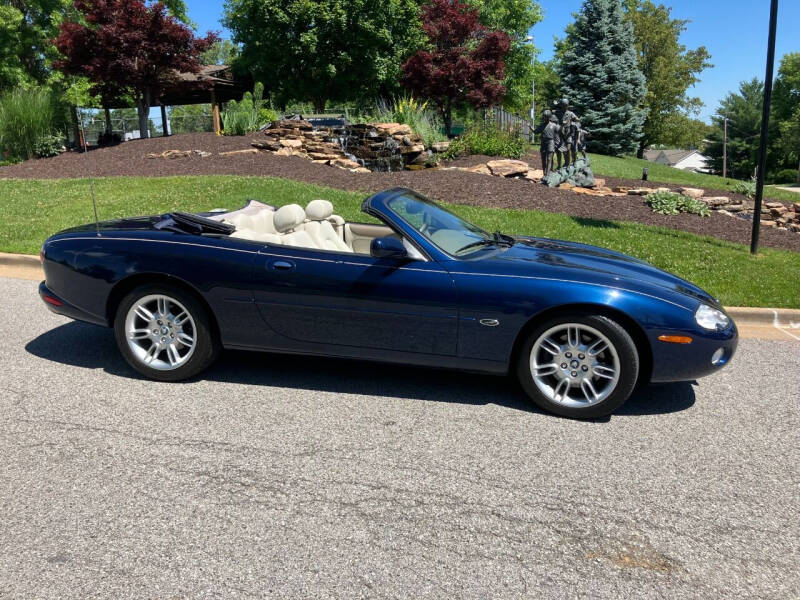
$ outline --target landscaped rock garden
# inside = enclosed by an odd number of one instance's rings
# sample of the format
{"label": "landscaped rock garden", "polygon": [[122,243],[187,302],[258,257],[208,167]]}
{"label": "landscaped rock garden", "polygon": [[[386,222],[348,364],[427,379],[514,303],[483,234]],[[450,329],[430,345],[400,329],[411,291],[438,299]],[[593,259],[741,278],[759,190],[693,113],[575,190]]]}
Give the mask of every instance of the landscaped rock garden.
{"label": "landscaped rock garden", "polygon": [[[649,194],[660,192],[676,193],[702,202],[711,210],[723,215],[753,220],[754,202],[740,199],[732,199],[727,196],[705,196],[705,189],[685,187],[675,189],[668,187],[633,187],[623,186],[607,187],[605,179],[594,178],[595,185],[591,187],[581,187],[563,182],[558,188],[585,195],[613,197],[618,196],[642,196],[646,201]],[[507,159],[498,159],[467,167],[456,166],[443,168],[498,177],[520,179],[538,183],[543,180],[543,170],[531,168],[526,161]],[[763,225],[800,233],[800,201],[789,205],[775,201],[762,203],[761,221]]]}

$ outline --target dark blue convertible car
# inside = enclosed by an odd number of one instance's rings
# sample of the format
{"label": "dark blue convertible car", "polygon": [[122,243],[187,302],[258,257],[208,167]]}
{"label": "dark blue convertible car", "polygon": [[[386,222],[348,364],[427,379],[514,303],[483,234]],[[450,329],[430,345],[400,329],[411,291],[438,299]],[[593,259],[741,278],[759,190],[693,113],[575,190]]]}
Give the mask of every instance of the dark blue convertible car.
{"label": "dark blue convertible car", "polygon": [[133,368],[153,380],[174,381],[194,376],[210,365],[222,347],[352,358],[515,375],[530,398],[543,409],[581,419],[609,414],[625,402],[637,384],[692,380],[718,370],[730,360],[737,345],[737,330],[717,300],[696,286],[634,258],[592,246],[547,239],[486,232],[408,189],[396,188],[373,195],[363,202],[362,210],[384,224],[346,223],[326,200],[313,200],[304,208],[294,204],[277,208],[254,201],[235,211],[197,214],[177,213],[112,221],[68,229],[49,238],[41,249],[46,279],[40,286],[40,295],[52,312],[113,328],[121,352]]}

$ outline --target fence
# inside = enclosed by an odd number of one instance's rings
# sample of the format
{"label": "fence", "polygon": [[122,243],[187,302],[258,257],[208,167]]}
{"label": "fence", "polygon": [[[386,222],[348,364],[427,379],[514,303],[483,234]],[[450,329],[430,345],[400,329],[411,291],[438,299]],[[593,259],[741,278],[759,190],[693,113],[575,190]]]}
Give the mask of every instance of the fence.
{"label": "fence", "polygon": [[528,119],[522,118],[507,111],[501,107],[493,107],[486,110],[484,116],[487,124],[493,121],[496,126],[501,129],[512,133],[516,133],[522,138],[528,141],[533,141],[533,130],[536,126]]}

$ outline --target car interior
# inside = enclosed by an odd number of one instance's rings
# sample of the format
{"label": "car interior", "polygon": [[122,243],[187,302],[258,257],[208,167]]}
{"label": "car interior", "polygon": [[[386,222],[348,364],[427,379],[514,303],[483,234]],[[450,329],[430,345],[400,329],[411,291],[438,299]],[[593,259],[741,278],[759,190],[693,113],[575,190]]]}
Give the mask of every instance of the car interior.
{"label": "car interior", "polygon": [[252,199],[244,208],[233,211],[215,214],[208,218],[235,226],[235,230],[230,237],[276,245],[292,246],[347,253],[370,255],[372,240],[382,237],[393,237],[402,240],[410,259],[425,259],[415,246],[395,233],[390,227],[384,225],[346,222],[341,216],[333,214],[334,209],[331,201],[317,199],[309,202],[304,210],[299,204],[291,204],[276,208]]}

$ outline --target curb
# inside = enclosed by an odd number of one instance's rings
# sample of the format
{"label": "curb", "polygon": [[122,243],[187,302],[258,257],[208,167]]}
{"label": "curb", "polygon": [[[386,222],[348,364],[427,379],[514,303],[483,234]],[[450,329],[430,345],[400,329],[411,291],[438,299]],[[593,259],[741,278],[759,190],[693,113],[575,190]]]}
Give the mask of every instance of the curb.
{"label": "curb", "polygon": [[755,325],[775,325],[777,320],[778,323],[796,322],[800,323],[800,309],[778,309],[750,307],[724,307],[726,312],[731,316],[736,323]]}
{"label": "curb", "polygon": [[38,256],[20,254],[0,253],[0,266],[23,267],[23,268],[30,267],[40,268],[41,263]]}

